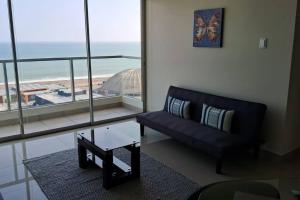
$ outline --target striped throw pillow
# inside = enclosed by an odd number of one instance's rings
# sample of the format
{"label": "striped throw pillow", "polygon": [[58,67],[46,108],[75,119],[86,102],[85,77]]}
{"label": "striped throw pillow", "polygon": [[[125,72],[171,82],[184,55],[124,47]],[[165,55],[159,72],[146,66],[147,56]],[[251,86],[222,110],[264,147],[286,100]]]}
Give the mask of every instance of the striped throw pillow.
{"label": "striped throw pillow", "polygon": [[221,131],[230,133],[231,129],[231,125],[233,114],[234,116],[234,111],[232,110],[229,111],[227,110],[217,108],[203,104],[201,122],[201,124],[205,125],[221,130]]}
{"label": "striped throw pillow", "polygon": [[177,116],[181,118],[188,119],[190,118],[190,101],[185,101],[174,98],[175,97],[168,96],[167,112],[173,115]]}

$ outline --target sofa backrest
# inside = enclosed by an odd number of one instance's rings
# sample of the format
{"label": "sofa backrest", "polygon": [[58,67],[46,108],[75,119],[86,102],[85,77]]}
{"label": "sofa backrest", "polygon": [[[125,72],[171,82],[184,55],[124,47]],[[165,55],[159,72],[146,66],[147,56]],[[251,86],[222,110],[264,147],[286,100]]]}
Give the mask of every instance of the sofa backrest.
{"label": "sofa backrest", "polygon": [[[191,90],[170,86],[167,96],[171,96],[182,100],[186,100],[191,102],[190,111],[192,121],[193,120],[200,123],[202,111],[202,107],[204,103],[211,106],[228,110],[234,110],[235,112],[232,121],[232,125],[231,130],[232,134],[237,134],[245,136],[246,138],[256,140],[258,137],[263,121],[265,113],[267,108],[265,104],[251,102],[235,99],[219,96]],[[167,99],[163,110],[167,111]]]}

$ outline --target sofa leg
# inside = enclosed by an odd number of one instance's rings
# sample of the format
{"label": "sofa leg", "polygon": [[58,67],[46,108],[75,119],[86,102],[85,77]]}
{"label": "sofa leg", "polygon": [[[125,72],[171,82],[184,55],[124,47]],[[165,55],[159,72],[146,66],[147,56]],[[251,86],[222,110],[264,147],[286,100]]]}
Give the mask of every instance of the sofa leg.
{"label": "sofa leg", "polygon": [[218,174],[222,174],[222,168],[223,162],[223,158],[218,158],[216,162],[216,173]]}
{"label": "sofa leg", "polygon": [[140,124],[140,134],[143,138],[144,134],[144,125]]}

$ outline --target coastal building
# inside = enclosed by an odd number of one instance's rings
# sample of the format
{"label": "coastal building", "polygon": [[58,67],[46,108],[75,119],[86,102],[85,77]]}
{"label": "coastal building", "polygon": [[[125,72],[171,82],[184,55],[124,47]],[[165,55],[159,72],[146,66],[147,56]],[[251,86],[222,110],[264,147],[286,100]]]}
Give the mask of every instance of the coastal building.
{"label": "coastal building", "polygon": [[[59,91],[63,86],[59,85],[61,84],[50,83],[52,84],[42,83],[36,83],[32,82],[34,83],[29,83],[21,84],[20,90],[22,98],[22,103],[23,103],[28,106],[35,106],[36,97],[37,95],[41,95],[46,93],[50,93]],[[16,91],[16,88],[14,87],[11,88],[13,89],[11,90]]]}
{"label": "coastal building", "polygon": [[[6,92],[4,88],[0,88],[0,111],[6,110],[7,108],[7,96]],[[10,88],[9,91],[9,96],[11,105],[12,104],[16,103],[17,99],[16,93],[14,89]]]}
{"label": "coastal building", "polygon": [[[57,91],[58,95],[66,97],[71,97],[72,95],[72,90],[68,88],[69,89],[60,89]],[[74,94],[76,95],[74,96],[81,95],[87,94],[87,91],[84,89],[75,89]]]}
{"label": "coastal building", "polygon": [[[33,105],[35,106],[52,105],[64,103],[71,102],[73,101],[72,96],[70,89],[60,89],[60,90],[53,92],[49,92],[35,95],[35,101]],[[75,92],[76,100],[86,100],[90,97],[89,96],[86,90],[80,89],[76,89]],[[93,97],[95,98],[99,98],[104,96],[102,95],[93,93]]]}
{"label": "coastal building", "polygon": [[120,72],[116,74],[103,83],[102,87],[99,89],[99,93],[108,96],[114,95],[129,96],[137,97],[141,96],[141,70],[142,69],[139,68],[135,69],[128,69]]}
{"label": "coastal building", "polygon": [[6,95],[4,90],[0,90],[0,104],[3,104],[4,103],[5,95]]}

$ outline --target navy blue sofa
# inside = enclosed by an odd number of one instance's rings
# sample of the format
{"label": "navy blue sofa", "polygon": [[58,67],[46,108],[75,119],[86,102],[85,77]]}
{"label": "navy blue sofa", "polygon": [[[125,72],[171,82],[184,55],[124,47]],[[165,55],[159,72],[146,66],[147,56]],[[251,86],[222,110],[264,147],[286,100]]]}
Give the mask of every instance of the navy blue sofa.
{"label": "navy blue sofa", "polygon": [[[141,136],[144,136],[144,126],[154,129],[190,146],[197,149],[205,152],[215,157],[217,161],[216,166],[216,173],[221,173],[222,163],[225,156],[239,152],[242,150],[253,150],[256,155],[258,154],[260,145],[260,132],[267,107],[263,104],[245,101],[224,97],[218,96],[196,91],[170,86],[167,96],[171,96],[183,100],[191,101],[190,110],[191,120],[183,119],[172,115],[167,112],[167,99],[163,110],[154,112],[143,113],[137,116],[137,121],[140,125]],[[232,120],[231,133],[225,133],[213,128],[206,126],[200,124],[203,103],[212,106],[228,110],[234,110],[235,112]]]}

